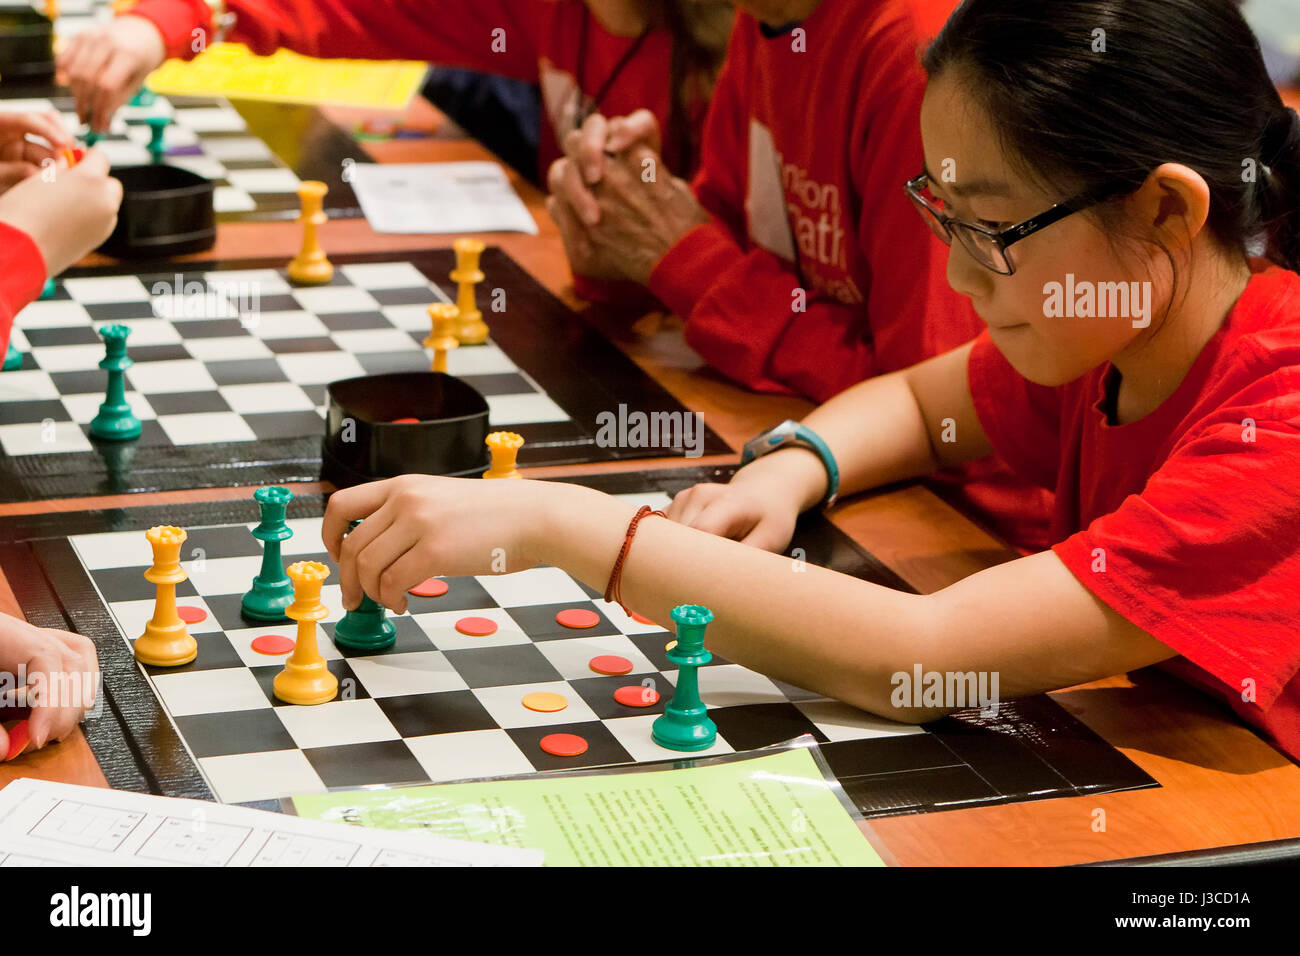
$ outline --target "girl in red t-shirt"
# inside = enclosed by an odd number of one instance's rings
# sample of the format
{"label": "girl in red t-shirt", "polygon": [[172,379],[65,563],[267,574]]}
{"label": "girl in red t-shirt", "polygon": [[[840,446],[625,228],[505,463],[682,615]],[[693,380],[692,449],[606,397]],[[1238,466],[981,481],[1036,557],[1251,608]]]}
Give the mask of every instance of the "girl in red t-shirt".
{"label": "girl in red t-shirt", "polygon": [[[712,608],[711,648],[736,662],[898,720],[928,720],[957,703],[900,697],[898,674],[993,672],[1003,698],[1061,688],[1162,662],[1217,692],[1294,756],[1300,756],[1300,627],[1300,158],[1300,121],[1271,86],[1256,42],[1232,0],[1076,0],[1045,12],[1039,0],[966,0],[925,58],[929,81],[921,117],[926,166],[907,187],[926,223],[951,245],[947,276],[989,325],[982,339],[911,368],[859,384],[816,411],[727,485],[700,485],[676,498],[667,521],[637,515],[633,504],[565,484],[404,477],[336,493],[326,515],[324,542],[340,563],[345,605],[367,594],[402,610],[407,589],[431,574],[485,574],[503,552],[512,571],[537,563],[556,565],[662,623],[672,606],[692,601]],[[1056,495],[1055,547],[981,572],[933,595],[899,593],[764,552],[786,547],[798,513],[838,491],[856,492],[989,455],[994,450]],[[350,518],[369,518],[343,541]]]}

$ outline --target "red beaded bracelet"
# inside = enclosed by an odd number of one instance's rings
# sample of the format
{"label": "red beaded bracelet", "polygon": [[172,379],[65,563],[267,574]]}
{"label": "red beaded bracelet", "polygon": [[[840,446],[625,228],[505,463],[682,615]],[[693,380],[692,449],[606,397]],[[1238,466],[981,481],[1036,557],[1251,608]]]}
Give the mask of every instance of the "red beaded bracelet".
{"label": "red beaded bracelet", "polygon": [[604,596],[605,601],[617,601],[626,613],[631,613],[623,603],[620,593],[621,574],[634,536],[638,525],[642,518],[651,515],[667,517],[663,511],[652,509],[648,506],[642,505],[630,520],[622,547],[612,569],[608,584]]}

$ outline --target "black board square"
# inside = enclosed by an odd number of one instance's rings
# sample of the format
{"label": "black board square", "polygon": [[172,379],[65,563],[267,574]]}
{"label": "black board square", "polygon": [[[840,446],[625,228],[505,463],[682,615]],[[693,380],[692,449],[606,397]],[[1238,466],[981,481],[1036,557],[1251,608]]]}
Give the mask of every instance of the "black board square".
{"label": "black board square", "polygon": [[54,399],[0,403],[0,424],[17,424],[38,423],[50,419],[57,421],[71,421],[71,416],[61,401]]}
{"label": "black board square", "polygon": [[[387,618],[394,626],[394,644],[389,648],[379,651],[354,649],[335,644],[336,649],[346,658],[383,656],[406,653],[435,651],[436,648],[426,633],[409,616],[391,617]],[[322,631],[333,641],[336,622],[328,622],[320,625]],[[294,556],[293,560],[298,561],[298,557]]]}
{"label": "black board square", "polygon": [[328,386],[325,384],[300,384],[299,387],[317,407],[326,406],[327,392]]}
{"label": "black board square", "polygon": [[157,415],[171,415],[206,412],[223,412],[232,410],[225,399],[218,391],[192,391],[191,392],[159,393],[149,395],[149,403]]}
{"label": "black board square", "polygon": [[[91,571],[90,573],[101,593],[109,603],[114,603],[137,600],[152,600],[156,598],[158,586],[149,582],[143,577],[143,573],[149,569],[147,565],[129,567],[107,568]],[[178,598],[196,596],[197,592],[192,581],[187,579],[175,585],[175,593]],[[140,539],[140,547],[147,557],[149,549],[142,533]]]}
{"label": "black board square", "polygon": [[[602,719],[629,717],[645,714],[662,714],[673,693],[673,684],[662,674],[637,673],[620,676],[603,676],[570,680],[570,685],[589,706],[596,715]],[[644,687],[647,679],[654,682],[647,686],[658,693],[658,701],[648,706],[628,706],[615,701],[614,694],[620,687],[631,686]]]}
{"label": "black board square", "polygon": [[431,780],[401,739],[396,740],[304,749],[303,754],[328,788],[381,784],[427,783]]}
{"label": "black board square", "polygon": [[183,340],[196,339],[236,337],[249,335],[249,331],[238,318],[216,318],[211,319],[174,322],[174,326]]}
{"label": "black board square", "polygon": [[411,305],[421,305],[430,304],[435,300],[430,290],[426,287],[410,287],[408,288],[376,289],[369,290],[373,298],[382,306]]}
{"label": "black board square", "polygon": [[141,433],[136,439],[126,442],[116,442],[103,440],[91,435],[89,422],[81,424],[80,429],[90,440],[92,444],[105,460],[106,467],[111,471],[115,469],[124,469],[128,471],[137,449],[145,447],[172,447],[171,440],[156,419],[146,419],[141,422]]}
{"label": "black board square", "polygon": [[277,382],[289,381],[275,358],[252,358],[245,359],[213,361],[205,363],[208,371],[214,382],[220,386]]}
{"label": "black board square", "polygon": [[471,691],[449,691],[380,698],[375,701],[402,738],[490,729],[496,729],[497,723]]}
{"label": "black board square", "polygon": [[717,725],[719,736],[738,751],[752,750],[791,740],[804,734],[810,734],[823,744],[829,739],[797,707],[789,703],[767,703],[708,709],[708,715]]}
{"label": "black board square", "polygon": [[164,667],[145,665],[146,672],[152,675],[170,674],[244,667],[244,663],[227,637],[221,632],[199,633],[193,634],[197,647],[197,654],[194,661],[178,667]]}
{"label": "black board square", "polygon": [[250,428],[259,439],[270,439],[300,437],[323,434],[325,426],[322,417],[314,411],[303,410],[271,412],[246,414],[242,416]]}
{"label": "black board square", "polygon": [[128,349],[129,355],[138,363],[158,361],[168,361],[193,360],[192,356],[183,344],[177,343],[140,346]]}
{"label": "black board square", "polygon": [[[366,691],[346,660],[334,659],[326,661],[328,670],[338,679],[339,689],[334,700],[354,700],[369,699],[370,695]],[[276,675],[284,669],[282,663],[248,668],[274,707],[297,706],[284,702],[275,696],[273,686]],[[292,638],[294,632],[290,631],[288,635]]]}
{"label": "black board square", "polygon": [[24,334],[32,348],[92,344],[102,344],[103,340],[92,326],[85,325],[45,328],[36,328],[24,330]]}
{"label": "black board square", "polygon": [[105,393],[107,386],[107,371],[96,369],[48,373],[52,383],[61,395],[74,395],[98,393]]}
{"label": "black board square", "polygon": [[323,325],[332,332],[391,328],[392,324],[382,313],[374,311],[363,311],[359,312],[319,314],[318,318]]}
{"label": "black board square", "polygon": [[293,739],[272,709],[254,709],[174,718],[177,726],[197,758],[298,749]]}
{"label": "black board square", "polygon": [[[629,639],[656,668],[662,671],[675,671],[679,666],[668,658],[666,646],[677,639],[670,631],[657,631],[645,634],[628,635]],[[732,663],[727,659],[715,653],[707,667],[718,666]]]}
{"label": "black board square", "polygon": [[[201,527],[188,530],[188,537],[182,547],[184,556],[188,560],[194,548],[201,548],[206,559],[246,556],[260,556],[262,552],[261,546],[248,529],[237,525],[228,526]],[[259,509],[250,492],[248,496],[248,522],[256,522],[259,516]]]}
{"label": "black board square", "polygon": [[509,685],[561,681],[562,677],[548,659],[532,644],[525,644],[458,650],[447,650],[444,655],[470,688],[483,688]]}
{"label": "black board square", "polygon": [[94,322],[116,322],[134,319],[150,319],[155,317],[151,301],[115,302],[84,304],[83,308]]}
{"label": "black board square", "polygon": [[874,775],[955,766],[962,762],[945,746],[927,733],[906,733],[895,736],[836,742],[823,751],[832,772],[842,778],[855,775],[868,774]]}
{"label": "black board square", "polygon": [[275,354],[284,354],[318,352],[336,352],[340,350],[333,340],[326,336],[315,336],[313,337],[296,337],[267,339],[264,344]]}
{"label": "black board square", "polygon": [[448,585],[448,591],[441,596],[432,598],[408,594],[408,610],[411,615],[442,611],[453,611],[496,608],[498,604],[474,577],[451,577],[445,579]]}
{"label": "black board square", "polygon": [[[204,600],[219,625],[225,630],[236,630],[260,626],[267,626],[267,622],[254,621],[244,618],[241,613],[241,606],[243,593],[220,595],[205,595]],[[292,631],[295,626],[291,621],[283,625]],[[250,574],[249,584],[251,588],[252,578]],[[188,540],[184,546],[188,548]]]}
{"label": "black board square", "polygon": [[515,373],[499,373],[486,375],[472,375],[462,376],[463,380],[485,396],[527,394],[534,393],[534,389],[523,376]]}
{"label": "black board square", "polygon": [[[599,766],[632,762],[631,756],[604,725],[598,722],[580,722],[569,724],[507,729],[506,732],[538,771],[544,771]],[[547,753],[540,748],[540,741],[544,736],[562,733],[575,734],[587,741],[588,749],[583,754],[573,757],[558,757]]]}
{"label": "black board square", "polygon": [[1069,782],[1045,763],[1040,760],[1014,736],[983,732],[953,721],[942,721],[930,727],[936,737],[1001,794],[1027,794],[1043,791],[1057,790],[1069,786]]}
{"label": "black board square", "polygon": [[[521,606],[506,608],[507,612],[526,634],[535,641],[558,640],[579,637],[604,636],[622,633],[592,602],[569,602],[553,604]],[[556,616],[560,611],[574,608],[593,611],[599,618],[599,622],[591,627],[578,629],[566,627],[557,622]]]}
{"label": "black board square", "polygon": [[263,294],[258,298],[258,311],[263,315],[276,312],[299,311],[301,308],[297,301],[292,295],[285,293]]}
{"label": "black board square", "polygon": [[402,351],[400,352],[378,352],[357,354],[356,357],[366,373],[372,375],[416,371],[428,371],[429,361],[427,357],[416,351]]}

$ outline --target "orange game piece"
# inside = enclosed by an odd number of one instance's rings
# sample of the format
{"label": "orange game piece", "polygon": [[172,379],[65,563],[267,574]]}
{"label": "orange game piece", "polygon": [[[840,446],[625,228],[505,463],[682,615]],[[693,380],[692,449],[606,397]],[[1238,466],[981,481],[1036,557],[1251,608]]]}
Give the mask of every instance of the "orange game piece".
{"label": "orange game piece", "polygon": [[624,657],[613,655],[601,655],[591,659],[589,663],[590,669],[597,673],[613,676],[623,675],[631,672],[633,668],[632,662]]}
{"label": "orange game piece", "polygon": [[616,702],[628,707],[651,707],[659,701],[660,695],[654,688],[643,685],[628,685],[617,689],[613,696]]}
{"label": "orange game piece", "polygon": [[457,621],[455,627],[457,631],[468,636],[480,637],[492,635],[499,627],[496,622],[489,618],[479,617],[466,617]]}
{"label": "orange game piece", "polygon": [[30,734],[28,720],[22,720],[16,724],[8,731],[9,739],[8,751],[5,757],[5,761],[13,760],[25,750],[30,742]]}
{"label": "orange game piece", "polygon": [[392,424],[400,424],[419,423],[420,419],[412,417],[405,417],[392,420]]}
{"label": "orange game piece", "polygon": [[208,613],[201,608],[194,606],[178,606],[177,611],[178,615],[185,623],[190,624],[200,623],[205,620]]}
{"label": "orange game piece", "polygon": [[295,641],[283,635],[263,635],[256,638],[251,642],[251,646],[254,651],[267,655],[282,655],[290,652],[294,649]]}

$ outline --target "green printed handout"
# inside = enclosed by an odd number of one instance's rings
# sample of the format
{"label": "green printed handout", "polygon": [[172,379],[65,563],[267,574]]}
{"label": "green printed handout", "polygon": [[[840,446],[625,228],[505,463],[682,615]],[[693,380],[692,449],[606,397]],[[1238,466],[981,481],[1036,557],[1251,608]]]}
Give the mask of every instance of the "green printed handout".
{"label": "green printed handout", "polygon": [[804,747],[747,759],[656,771],[498,780],[301,796],[292,799],[300,817],[392,829],[423,829],[443,837],[543,850],[547,866],[881,866],[885,865]]}

